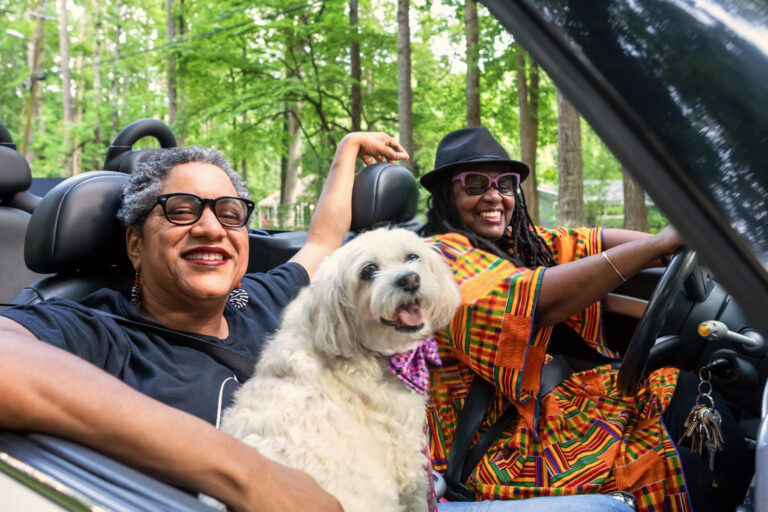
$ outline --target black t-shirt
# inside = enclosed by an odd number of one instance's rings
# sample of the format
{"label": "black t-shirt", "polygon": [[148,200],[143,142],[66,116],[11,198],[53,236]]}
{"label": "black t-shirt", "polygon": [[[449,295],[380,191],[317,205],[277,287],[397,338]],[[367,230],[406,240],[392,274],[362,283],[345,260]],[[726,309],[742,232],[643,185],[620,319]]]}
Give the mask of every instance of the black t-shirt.
{"label": "black t-shirt", "polygon": [[[110,373],[144,394],[215,424],[220,413],[230,402],[234,391],[239,385],[232,371],[208,355],[195,349],[166,341],[162,335],[127,326],[93,312],[90,308],[98,309],[144,323],[152,323],[140,316],[127,298],[112,290],[102,289],[77,302],[61,299],[53,299],[39,304],[14,307],[0,313],[24,326],[40,339],[75,354]],[[301,264],[287,263],[265,274],[247,274],[242,281],[242,287],[249,295],[247,306],[240,311],[227,304],[224,312],[229,328],[229,336],[223,339],[195,334],[200,338],[220,344],[253,360],[257,361],[265,339],[279,328],[282,310],[310,280]]]}

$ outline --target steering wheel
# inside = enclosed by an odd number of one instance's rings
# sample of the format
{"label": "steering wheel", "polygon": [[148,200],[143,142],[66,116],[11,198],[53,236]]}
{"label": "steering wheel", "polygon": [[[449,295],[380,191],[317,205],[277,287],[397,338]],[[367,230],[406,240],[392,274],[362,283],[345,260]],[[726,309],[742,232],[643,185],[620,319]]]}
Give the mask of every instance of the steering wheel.
{"label": "steering wheel", "polygon": [[667,315],[673,304],[675,296],[697,264],[697,259],[694,251],[686,248],[677,254],[670,263],[649,300],[644,312],[638,323],[624,356],[619,370],[617,383],[619,391],[626,396],[634,395],[643,379],[651,350],[664,324]]}

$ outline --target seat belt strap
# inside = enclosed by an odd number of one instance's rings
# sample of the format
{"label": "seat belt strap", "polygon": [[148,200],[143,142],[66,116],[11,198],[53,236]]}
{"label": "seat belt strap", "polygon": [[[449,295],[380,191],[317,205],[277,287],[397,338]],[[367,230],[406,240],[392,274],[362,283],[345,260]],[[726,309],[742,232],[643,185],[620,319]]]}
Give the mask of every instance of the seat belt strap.
{"label": "seat belt strap", "polygon": [[196,349],[207,354],[220,363],[231,369],[242,384],[254,373],[256,362],[245,356],[225,347],[189,334],[165,328],[158,325],[135,321],[124,317],[100,310],[91,308],[94,313],[104,317],[110,318],[124,325],[146,331],[154,332],[162,335],[170,342]]}
{"label": "seat belt strap", "polygon": [[445,496],[452,501],[474,501],[474,493],[465,486],[462,475],[465,471],[464,464],[470,449],[470,445],[481,424],[491,400],[495,393],[494,386],[478,375],[476,375],[465,398],[463,407],[459,412],[448,458],[447,467],[443,476],[447,487]]}
{"label": "seat belt strap", "polygon": [[575,372],[566,358],[562,355],[556,355],[549,363],[545,364],[542,368],[539,388],[538,399],[542,398],[549,393],[571,375]]}
{"label": "seat belt strap", "polygon": [[[481,437],[475,445],[470,448],[472,440],[478,432],[492,399],[495,395],[495,387],[478,375],[474,379],[464,401],[464,405],[458,415],[456,428],[449,453],[446,471],[443,476],[447,486],[445,497],[452,501],[474,501],[474,493],[463,484],[488,450],[515,418],[519,415],[514,405],[510,404],[488,430]],[[542,368],[541,378],[538,398],[540,399],[570,376],[574,372],[564,356],[558,355]]]}

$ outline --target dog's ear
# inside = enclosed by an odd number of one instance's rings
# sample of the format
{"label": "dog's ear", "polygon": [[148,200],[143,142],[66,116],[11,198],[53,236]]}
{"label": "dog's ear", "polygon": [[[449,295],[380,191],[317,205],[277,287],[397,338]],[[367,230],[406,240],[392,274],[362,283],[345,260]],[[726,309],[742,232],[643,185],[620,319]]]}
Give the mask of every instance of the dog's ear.
{"label": "dog's ear", "polygon": [[447,324],[453,317],[460,303],[460,292],[450,267],[437,250],[430,243],[426,242],[429,246],[426,255],[426,263],[437,278],[441,291],[441,300],[435,304],[434,309],[433,323],[435,328],[440,328]]}
{"label": "dog's ear", "polygon": [[302,312],[302,323],[308,338],[312,340],[316,351],[332,357],[352,357],[359,349],[354,333],[356,328],[354,313],[355,302],[350,289],[356,287],[356,281],[348,279],[349,268],[344,267],[340,254],[336,253],[326,258],[316,272],[310,288],[306,294]]}

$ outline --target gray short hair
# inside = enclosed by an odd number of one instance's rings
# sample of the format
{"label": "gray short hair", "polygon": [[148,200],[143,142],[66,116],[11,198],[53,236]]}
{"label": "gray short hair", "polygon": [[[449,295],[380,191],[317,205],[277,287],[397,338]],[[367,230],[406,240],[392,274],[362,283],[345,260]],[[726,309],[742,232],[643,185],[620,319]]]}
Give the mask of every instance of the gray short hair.
{"label": "gray short hair", "polygon": [[140,230],[144,222],[149,206],[162,191],[168,174],[174,167],[187,163],[196,162],[212,164],[220,168],[230,179],[239,197],[250,199],[250,195],[245,185],[229,163],[217,149],[194,146],[180,148],[168,148],[157,152],[148,160],[138,165],[123,190],[121,207],[117,214],[118,219],[122,222],[124,227],[133,227]]}

